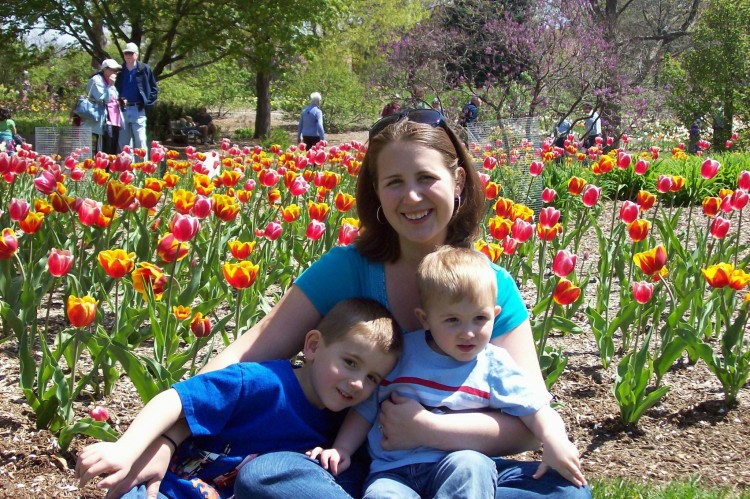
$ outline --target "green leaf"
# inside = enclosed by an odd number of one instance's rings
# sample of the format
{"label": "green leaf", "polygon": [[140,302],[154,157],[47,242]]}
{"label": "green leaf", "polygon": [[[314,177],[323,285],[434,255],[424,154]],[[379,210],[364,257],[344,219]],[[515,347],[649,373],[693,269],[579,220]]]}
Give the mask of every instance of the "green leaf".
{"label": "green leaf", "polygon": [[136,389],[142,401],[146,402],[152,398],[160,392],[160,388],[141,362],[138,357],[127,348],[113,342],[108,349],[110,353],[123,367]]}
{"label": "green leaf", "polygon": [[579,334],[583,332],[583,330],[581,327],[571,320],[561,316],[555,315],[552,320],[552,327],[564,333],[573,334]]}
{"label": "green leaf", "polygon": [[108,423],[104,422],[96,421],[90,418],[83,418],[75,423],[63,427],[58,438],[58,442],[62,450],[66,451],[70,445],[74,436],[78,434],[88,435],[101,441],[112,442],[116,441],[120,436]]}

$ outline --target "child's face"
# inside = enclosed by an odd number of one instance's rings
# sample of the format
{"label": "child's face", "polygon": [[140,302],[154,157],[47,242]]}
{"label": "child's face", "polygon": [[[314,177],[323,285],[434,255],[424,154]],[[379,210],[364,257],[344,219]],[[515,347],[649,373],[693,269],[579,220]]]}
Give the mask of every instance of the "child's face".
{"label": "child's face", "polygon": [[301,382],[309,399],[314,405],[334,411],[339,411],[353,406],[369,398],[381,381],[393,368],[397,360],[396,355],[383,352],[368,336],[366,332],[354,327],[344,338],[327,346],[318,331],[311,331],[306,338],[305,347],[305,358],[309,365],[308,380]]}
{"label": "child's face", "polygon": [[430,346],[437,352],[449,356],[459,361],[468,361],[474,359],[477,355],[490,341],[495,317],[501,309],[495,303],[492,296],[488,293],[485,299],[477,300],[464,298],[456,302],[447,298],[438,297],[433,299],[426,309],[417,308],[416,313],[424,328],[430,330],[434,343]]}

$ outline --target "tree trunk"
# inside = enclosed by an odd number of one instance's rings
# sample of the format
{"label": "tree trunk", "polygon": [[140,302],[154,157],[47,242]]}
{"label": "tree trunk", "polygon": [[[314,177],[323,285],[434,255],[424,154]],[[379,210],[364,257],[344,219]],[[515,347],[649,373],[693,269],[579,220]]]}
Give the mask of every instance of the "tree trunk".
{"label": "tree trunk", "polygon": [[256,94],[257,98],[255,127],[254,138],[261,138],[269,135],[271,127],[271,110],[270,87],[270,80],[271,76],[270,72],[264,71],[258,71],[256,74]]}

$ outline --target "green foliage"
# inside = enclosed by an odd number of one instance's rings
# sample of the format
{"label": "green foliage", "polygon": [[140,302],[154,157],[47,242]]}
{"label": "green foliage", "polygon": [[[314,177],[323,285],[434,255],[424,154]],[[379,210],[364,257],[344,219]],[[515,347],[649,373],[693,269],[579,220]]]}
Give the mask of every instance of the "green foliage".
{"label": "green foliage", "polygon": [[636,498],[644,499],[750,499],[750,492],[744,491],[739,493],[729,487],[709,488],[702,484],[700,477],[696,476],[683,481],[671,482],[661,485],[641,483],[626,479],[612,479],[592,480],[591,487],[593,499],[605,498],[610,499],[632,499]]}
{"label": "green foliage", "polygon": [[292,139],[287,131],[280,127],[271,128],[271,132],[268,136],[261,139],[260,144],[265,150],[270,150],[272,145],[279,145],[285,151],[292,143]]}
{"label": "green foliage", "polygon": [[254,103],[254,75],[250,70],[238,66],[234,60],[222,59],[214,64],[182,73],[177,77],[164,80],[159,84],[159,101],[166,101],[187,107],[199,107],[203,106],[220,111],[228,107],[245,106]]}
{"label": "green foliage", "polygon": [[234,132],[235,138],[240,139],[248,139],[252,138],[254,134],[254,130],[251,128],[239,128]]}
{"label": "green foliage", "polygon": [[165,140],[170,136],[169,125],[170,120],[175,120],[188,115],[193,116],[197,115],[201,106],[197,104],[187,105],[177,104],[159,99],[156,104],[147,110],[148,127],[147,131],[150,137],[159,140]]}

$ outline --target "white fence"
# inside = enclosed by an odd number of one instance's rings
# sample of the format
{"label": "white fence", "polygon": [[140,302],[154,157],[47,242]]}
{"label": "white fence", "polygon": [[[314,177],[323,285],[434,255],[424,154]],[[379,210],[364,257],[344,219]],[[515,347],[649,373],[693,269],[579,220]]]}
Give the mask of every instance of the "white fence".
{"label": "white fence", "polygon": [[35,132],[34,149],[38,154],[45,155],[60,155],[63,159],[76,149],[89,148],[88,152],[81,151],[80,160],[91,158],[92,135],[91,128],[83,126],[78,127],[68,126],[63,127],[36,127]]}

